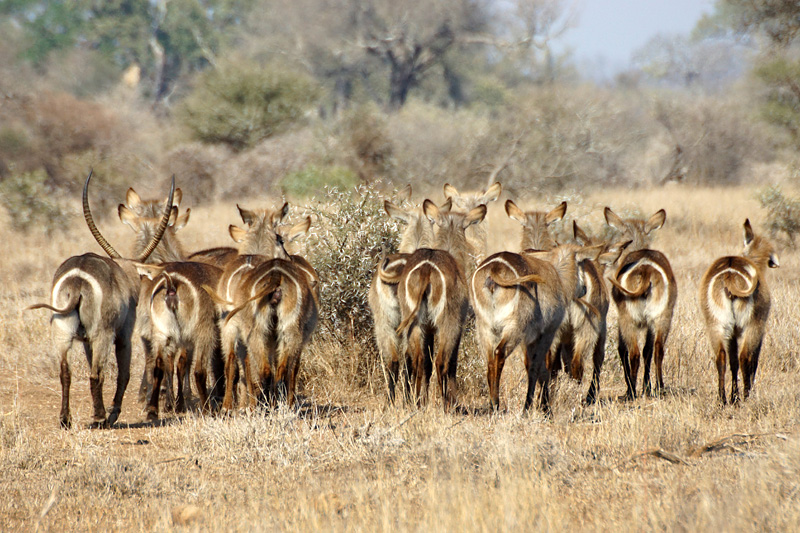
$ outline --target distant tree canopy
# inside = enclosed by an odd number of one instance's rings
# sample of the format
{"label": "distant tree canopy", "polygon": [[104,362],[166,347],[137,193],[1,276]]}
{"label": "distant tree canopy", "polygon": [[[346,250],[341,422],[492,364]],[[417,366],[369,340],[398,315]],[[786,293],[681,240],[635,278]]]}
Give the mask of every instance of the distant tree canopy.
{"label": "distant tree canopy", "polygon": [[240,25],[254,0],[54,0],[10,0],[0,3],[0,14],[13,18],[26,32],[30,41],[23,57],[39,66],[53,53],[75,47],[83,47],[96,50],[113,61],[122,70],[133,64],[140,66],[143,74],[152,84],[148,94],[156,101],[164,100],[182,74],[200,69],[215,62],[215,54],[230,40],[229,29]]}

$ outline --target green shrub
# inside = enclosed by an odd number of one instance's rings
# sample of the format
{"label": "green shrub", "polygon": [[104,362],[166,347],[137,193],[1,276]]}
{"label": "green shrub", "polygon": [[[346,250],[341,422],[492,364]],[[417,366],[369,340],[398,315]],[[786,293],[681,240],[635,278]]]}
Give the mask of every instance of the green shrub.
{"label": "green shrub", "polygon": [[195,139],[209,143],[225,143],[238,150],[245,149],[301,120],[318,99],[319,90],[311,79],[302,74],[274,66],[263,67],[245,62],[237,62],[221,66],[201,74],[194,90],[187,98],[179,110],[179,118],[189,129]]}
{"label": "green shrub", "polygon": [[314,216],[313,230],[307,245],[308,259],[316,268],[321,279],[319,317],[316,335],[324,341],[333,341],[350,348],[347,352],[355,353],[360,359],[356,366],[365,371],[357,374],[363,376],[374,375],[374,365],[378,364],[377,351],[373,338],[373,320],[368,304],[368,293],[375,267],[382,253],[396,253],[399,234],[398,222],[388,217],[383,208],[384,198],[374,185],[361,185],[353,189],[347,190],[331,187],[324,188],[324,203],[319,201],[306,209]]}
{"label": "green shrub", "polygon": [[299,171],[288,174],[281,182],[281,188],[284,194],[293,198],[306,198],[321,192],[326,189],[350,189],[358,184],[358,177],[348,168],[337,166],[327,166],[321,167],[314,165],[309,165]]}
{"label": "green shrub", "polygon": [[758,198],[762,207],[767,210],[767,222],[770,233],[774,238],[783,233],[791,246],[795,246],[795,237],[800,229],[800,200],[784,195],[779,186],[770,186],[760,192]]}
{"label": "green shrub", "polygon": [[64,211],[63,207],[54,199],[60,195],[46,185],[48,178],[47,174],[43,169],[37,171],[15,174],[4,180],[0,184],[0,201],[9,213],[12,225],[15,229],[23,232],[44,230],[48,234],[57,229],[65,229],[68,225],[69,217]]}
{"label": "green shrub", "polygon": [[786,58],[779,57],[772,60],[760,63],[754,71],[755,76],[763,83],[766,89],[761,109],[762,115],[766,121],[780,127],[790,134],[795,144],[800,144],[800,95],[796,89],[800,83],[800,61],[791,61]]}

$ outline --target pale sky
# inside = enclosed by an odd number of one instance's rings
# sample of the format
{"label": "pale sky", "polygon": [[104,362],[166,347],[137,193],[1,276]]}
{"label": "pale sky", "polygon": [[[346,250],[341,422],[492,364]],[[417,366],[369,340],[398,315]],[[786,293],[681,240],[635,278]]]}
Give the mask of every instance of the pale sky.
{"label": "pale sky", "polygon": [[556,48],[567,47],[572,49],[575,61],[581,70],[588,69],[587,75],[594,78],[601,73],[612,74],[624,69],[629,65],[632,53],[646,43],[653,36],[659,33],[673,34],[678,33],[687,34],[692,30],[702,14],[712,12],[714,0],[577,0],[575,7],[577,11],[577,24],[565,33],[558,43],[554,43]]}

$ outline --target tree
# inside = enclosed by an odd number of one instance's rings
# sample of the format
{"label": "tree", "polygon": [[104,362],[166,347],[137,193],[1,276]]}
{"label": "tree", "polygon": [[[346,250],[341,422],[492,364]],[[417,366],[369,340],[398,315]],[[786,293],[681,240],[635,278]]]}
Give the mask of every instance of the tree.
{"label": "tree", "polygon": [[157,103],[165,100],[174,88],[176,82],[183,73],[200,69],[215,62],[216,51],[232,37],[230,30],[240,24],[253,0],[62,0],[56,1],[34,0],[12,0],[1,4],[0,13],[12,18],[29,33],[30,45],[24,53],[25,59],[41,66],[47,57],[56,52],[74,47],[85,47],[95,49],[111,59],[121,71],[133,64],[140,65],[143,75],[150,80],[149,94]]}

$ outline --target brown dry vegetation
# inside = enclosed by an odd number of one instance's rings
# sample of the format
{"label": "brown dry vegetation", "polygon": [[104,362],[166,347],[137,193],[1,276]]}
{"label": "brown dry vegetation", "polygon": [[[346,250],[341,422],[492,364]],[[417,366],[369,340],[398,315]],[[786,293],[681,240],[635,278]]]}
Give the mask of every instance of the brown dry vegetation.
{"label": "brown dry vegetation", "polygon": [[[550,421],[535,412],[521,417],[524,394],[522,361],[517,355],[508,362],[501,387],[501,413],[487,414],[486,362],[479,357],[471,331],[464,336],[459,367],[460,395],[464,413],[442,414],[436,393],[429,408],[418,412],[406,407],[387,407],[381,379],[356,379],[351,373],[362,353],[316,339],[304,355],[301,373],[303,406],[298,413],[283,408],[270,413],[242,413],[228,420],[191,414],[149,425],[135,396],[143,360],[136,348],[132,376],[118,425],[109,431],[91,431],[87,368],[79,349],[72,353],[74,428],[65,432],[58,427],[58,364],[50,349],[48,317],[45,312],[21,313],[23,307],[47,298],[52,272],[65,257],[97,248],[80,220],[75,220],[73,235],[54,239],[32,232],[23,243],[2,218],[0,236],[7,244],[0,278],[2,303],[0,345],[0,529],[7,530],[355,530],[654,530],[791,530],[800,522],[800,356],[795,346],[800,318],[800,274],[797,251],[781,250],[781,268],[770,272],[773,307],[753,396],[739,407],[721,407],[715,399],[716,373],[694,296],[702,273],[714,258],[741,250],[741,224],[748,215],[759,232],[765,223],[752,188],[628,190],[609,190],[569,198],[569,213],[592,235],[602,233],[602,206],[611,205],[620,215],[666,208],[668,220],[653,244],[671,259],[679,284],[679,296],[665,362],[666,396],[617,402],[625,387],[616,351],[615,310],[610,311],[609,339],[598,405],[586,409],[578,403],[586,386],[561,378]],[[187,249],[229,244],[225,228],[237,218],[232,203],[192,205],[192,221],[182,232]],[[518,230],[499,204],[489,207],[488,229],[503,239],[490,239],[493,251],[518,246]],[[109,218],[102,229],[112,243],[131,242],[128,229]],[[561,197],[529,198],[528,208],[554,206]]]}

